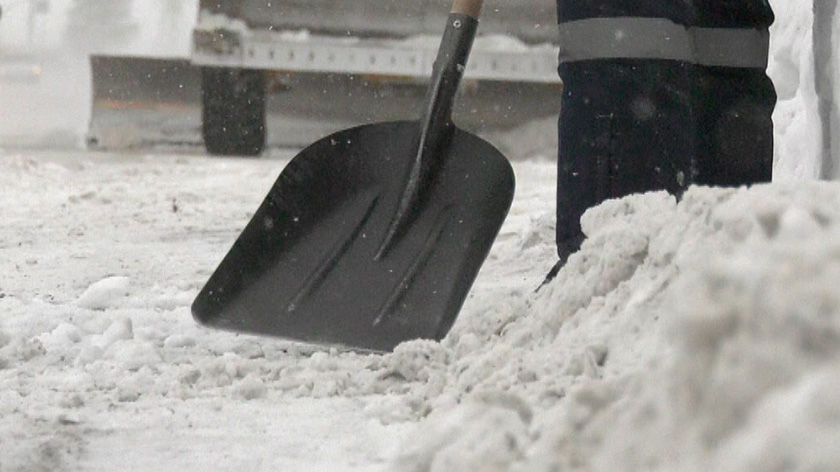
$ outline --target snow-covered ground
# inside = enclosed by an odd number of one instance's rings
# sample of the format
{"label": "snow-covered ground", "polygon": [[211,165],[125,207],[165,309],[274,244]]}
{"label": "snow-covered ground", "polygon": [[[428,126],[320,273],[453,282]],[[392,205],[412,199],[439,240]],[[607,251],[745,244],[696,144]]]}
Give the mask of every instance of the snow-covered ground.
{"label": "snow-covered ground", "polygon": [[[583,217],[588,240],[550,285],[533,292],[553,262],[554,166],[550,158],[514,162],[519,185],[511,213],[451,333],[443,342],[411,341],[387,356],[325,351],[281,341],[209,330],[196,325],[188,312],[192,299],[249,218],[292,153],[275,152],[261,159],[224,159],[188,153],[110,154],[71,150],[0,149],[0,471],[381,471],[756,471],[840,471],[840,209],[840,182],[817,182],[822,141],[814,80],[811,8],[796,0],[778,0],[770,71],[782,99],[775,115],[777,135],[776,183],[748,189],[692,188],[680,202],[661,192],[604,203]],[[4,117],[0,136],[8,136],[10,109],[29,119],[60,100],[21,103],[0,93]],[[72,137],[48,142],[72,142],[77,123],[55,110],[44,118]]]}
{"label": "snow-covered ground", "polygon": [[511,214],[450,336],[442,343],[412,342],[385,356],[320,351],[284,342],[202,329],[192,321],[188,305],[283,166],[285,155],[259,160],[233,160],[184,155],[128,156],[80,153],[6,152],[0,160],[0,198],[4,220],[0,235],[0,447],[0,470],[389,470],[591,470],[835,470],[840,463],[840,407],[835,401],[840,390],[840,185],[834,183],[773,184],[749,190],[694,189],[678,204],[666,194],[656,193],[605,203],[584,218],[589,238],[553,283],[537,294],[532,292],[552,263],[553,167],[549,162],[517,162],[519,188]]}

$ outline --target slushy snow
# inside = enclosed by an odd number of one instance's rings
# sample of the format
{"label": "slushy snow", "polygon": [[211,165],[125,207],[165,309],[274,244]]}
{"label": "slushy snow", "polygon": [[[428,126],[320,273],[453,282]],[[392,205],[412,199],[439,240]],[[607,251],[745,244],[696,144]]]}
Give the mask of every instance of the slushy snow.
{"label": "slushy snow", "polygon": [[555,260],[553,239],[555,167],[551,157],[515,161],[518,187],[513,207],[451,333],[441,342],[411,341],[386,356],[346,352],[201,328],[190,317],[190,302],[250,218],[290,156],[277,151],[256,161],[184,154],[130,155],[59,151],[0,151],[0,264],[5,270],[0,282],[0,471],[95,470],[147,471],[244,470],[457,472],[652,471],[840,471],[840,273],[840,183],[813,181],[820,156],[810,37],[810,8],[779,0],[770,69],[782,100],[775,116],[777,144],[775,182],[747,189],[693,188],[679,201],[662,191],[610,201],[588,211],[581,222],[588,238],[550,285],[533,292]]}

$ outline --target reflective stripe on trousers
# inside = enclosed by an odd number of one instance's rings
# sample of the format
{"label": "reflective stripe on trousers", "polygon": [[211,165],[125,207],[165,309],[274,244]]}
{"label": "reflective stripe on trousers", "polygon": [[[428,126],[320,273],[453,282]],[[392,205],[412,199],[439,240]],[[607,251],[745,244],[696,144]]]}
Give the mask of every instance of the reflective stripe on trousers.
{"label": "reflective stripe on trousers", "polygon": [[595,18],[565,22],[559,25],[560,63],[601,59],[656,59],[673,60],[700,65],[739,68],[767,68],[769,52],[769,33],[766,29],[686,27],[666,19],[629,17],[614,17],[610,18]]}

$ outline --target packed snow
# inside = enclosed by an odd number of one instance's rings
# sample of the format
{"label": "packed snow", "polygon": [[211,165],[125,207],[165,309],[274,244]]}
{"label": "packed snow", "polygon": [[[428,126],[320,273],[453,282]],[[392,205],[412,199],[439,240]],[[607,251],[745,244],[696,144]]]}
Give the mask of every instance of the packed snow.
{"label": "packed snow", "polygon": [[837,471],[840,464],[840,248],[840,182],[817,182],[822,141],[814,79],[810,8],[794,0],[777,0],[770,73],[779,88],[775,182],[747,189],[693,188],[679,201],[662,191],[609,201],[587,212],[582,223],[588,238],[552,283],[534,292],[555,259],[553,242],[555,166],[550,155],[513,162],[519,184],[511,212],[451,333],[442,342],[412,341],[385,355],[346,352],[201,328],[190,318],[189,305],[294,152],[273,151],[260,159],[213,158],[193,153],[120,154],[8,148],[0,151],[0,268],[0,471],[128,471],[239,470],[456,472],[461,471]]}

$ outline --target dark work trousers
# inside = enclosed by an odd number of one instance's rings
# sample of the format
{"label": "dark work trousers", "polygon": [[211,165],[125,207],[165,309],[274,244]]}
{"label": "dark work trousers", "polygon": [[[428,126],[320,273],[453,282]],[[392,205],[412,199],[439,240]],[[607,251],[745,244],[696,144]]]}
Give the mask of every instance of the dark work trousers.
{"label": "dark work trousers", "polygon": [[560,113],[557,206],[557,245],[561,258],[577,250],[583,239],[579,220],[585,210],[607,199],[658,189],[679,193],[690,183],[695,145],[695,130],[691,102],[692,65],[678,62],[627,59],[623,60],[596,60],[562,64],[559,72],[564,83],[564,94]]}
{"label": "dark work trousers", "polygon": [[771,80],[763,70],[735,69],[720,67],[697,67],[694,88],[694,110],[696,117],[696,176],[693,183],[711,186],[739,186],[771,181],[773,161],[773,125],[771,116],[776,102],[776,94]]}
{"label": "dark work trousers", "polygon": [[[690,185],[738,186],[770,181],[772,175],[773,131],[771,116],[776,99],[774,88],[763,68],[726,67],[706,65],[689,60],[611,57],[561,62],[558,72],[564,84],[562,108],[560,113],[557,194],[557,247],[561,262],[579,247],[583,239],[579,218],[589,208],[611,198],[620,198],[633,193],[664,190],[679,196]],[[691,1],[637,0],[558,0],[558,18],[560,22],[597,18],[628,17],[663,18],[685,27],[766,29],[774,20],[766,0],[734,0],[726,2]]]}

